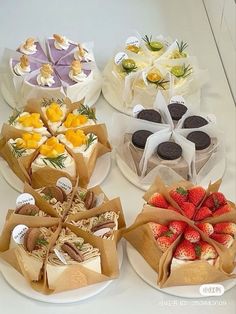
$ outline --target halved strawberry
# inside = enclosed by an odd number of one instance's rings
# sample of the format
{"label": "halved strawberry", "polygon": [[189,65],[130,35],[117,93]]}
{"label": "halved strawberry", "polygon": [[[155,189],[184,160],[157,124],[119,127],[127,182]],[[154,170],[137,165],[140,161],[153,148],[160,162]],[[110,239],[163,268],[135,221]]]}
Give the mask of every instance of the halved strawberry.
{"label": "halved strawberry", "polygon": [[204,206],[205,207],[201,207],[197,212],[194,218],[195,221],[199,221],[212,216],[212,212],[211,211],[208,207]]}
{"label": "halved strawberry", "polygon": [[169,205],[165,198],[164,197],[164,196],[159,193],[158,194],[157,192],[153,194],[149,200],[148,203],[149,204],[156,207],[163,208],[167,209]]}
{"label": "halved strawberry", "polygon": [[188,191],[188,201],[193,204],[197,207],[200,204],[204,197],[206,193],[205,189],[203,187],[199,186],[197,186],[190,188]]}
{"label": "halved strawberry", "polygon": [[184,212],[185,216],[189,218],[190,219],[192,219],[195,213],[196,208],[192,203],[188,202],[184,202],[183,204],[182,202],[181,208]]}
{"label": "halved strawberry", "polygon": [[197,223],[196,226],[205,233],[209,236],[214,232],[214,228],[213,228],[212,224],[208,223],[209,222],[205,222],[203,223]]}
{"label": "halved strawberry", "polygon": [[196,259],[196,255],[194,247],[194,245],[190,242],[186,240],[183,240],[177,247],[174,253],[174,257],[178,259],[185,260],[194,260]]}
{"label": "halved strawberry", "polygon": [[222,215],[231,211],[231,206],[228,204],[226,204],[222,206],[215,211],[214,211],[213,215],[214,217]]}
{"label": "halved strawberry", "polygon": [[234,239],[231,235],[227,234],[221,234],[213,233],[211,236],[211,238],[223,245],[227,247],[228,249],[231,246],[234,240]]}
{"label": "halved strawberry", "polygon": [[192,243],[195,243],[199,241],[200,239],[200,233],[196,230],[193,228],[189,226],[188,226],[184,232],[184,238]]}
{"label": "halved strawberry", "polygon": [[222,223],[218,223],[214,225],[214,229],[215,233],[225,234],[236,235],[236,224],[232,222],[220,222]]}
{"label": "halved strawberry", "polygon": [[156,239],[162,235],[166,232],[168,231],[168,230],[167,226],[156,223],[150,222],[149,224],[152,230],[153,235],[155,238]]}
{"label": "halved strawberry", "polygon": [[213,211],[222,206],[226,204],[226,199],[222,192],[213,192],[207,197],[203,204],[203,206],[205,206],[209,208]]}
{"label": "halved strawberry", "polygon": [[180,206],[182,205],[182,203],[187,201],[188,193],[188,191],[183,187],[178,187],[175,189],[170,191],[170,195],[175,202]]}
{"label": "halved strawberry", "polygon": [[195,243],[195,248],[196,256],[200,259],[208,260],[209,259],[213,259],[217,257],[218,255],[218,254],[214,247],[208,243],[204,241],[199,241],[196,245]]}
{"label": "halved strawberry", "polygon": [[175,240],[177,236],[175,234],[171,233],[168,234],[170,235],[166,235],[159,237],[156,241],[158,246],[162,252],[165,252]]}
{"label": "halved strawberry", "polygon": [[171,231],[175,234],[178,235],[182,233],[183,233],[183,232],[185,229],[187,225],[187,223],[183,221],[173,221],[171,222],[170,222],[168,226]]}

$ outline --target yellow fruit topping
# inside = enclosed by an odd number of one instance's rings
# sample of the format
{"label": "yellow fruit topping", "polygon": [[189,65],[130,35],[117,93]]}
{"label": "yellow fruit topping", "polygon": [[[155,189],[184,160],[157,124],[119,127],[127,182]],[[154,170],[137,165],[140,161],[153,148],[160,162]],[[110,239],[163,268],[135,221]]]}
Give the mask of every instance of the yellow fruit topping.
{"label": "yellow fruit topping", "polygon": [[58,139],[54,137],[51,137],[51,138],[47,140],[45,144],[41,145],[40,150],[40,154],[47,157],[56,157],[60,155],[65,152],[65,147],[63,144],[59,143]]}
{"label": "yellow fruit topping", "polygon": [[73,147],[77,147],[83,145],[87,143],[87,138],[83,131],[81,130],[73,131],[75,130],[68,130],[67,132],[66,130],[65,136],[68,141],[72,143]]}
{"label": "yellow fruit topping", "polygon": [[140,48],[135,45],[129,45],[125,48],[128,50],[132,52],[137,53],[140,51]]}
{"label": "yellow fruit topping", "polygon": [[18,148],[33,149],[37,149],[39,145],[39,141],[41,140],[42,136],[40,134],[36,133],[23,133],[22,136],[23,137],[16,140],[16,145]]}
{"label": "yellow fruit topping", "polygon": [[52,122],[57,122],[62,120],[63,116],[63,112],[58,104],[54,102],[52,102],[46,110],[46,115],[48,119]]}
{"label": "yellow fruit topping", "polygon": [[76,115],[72,113],[69,113],[64,123],[64,126],[67,128],[75,128],[80,126],[84,124],[88,121],[88,117],[84,115]]}
{"label": "yellow fruit topping", "polygon": [[161,74],[157,71],[152,71],[148,73],[147,76],[147,80],[151,82],[156,82],[162,79],[162,78]]}
{"label": "yellow fruit topping", "polygon": [[19,123],[21,123],[24,127],[28,127],[39,128],[43,127],[43,123],[40,118],[40,114],[38,113],[26,113],[28,114],[19,117],[18,119]]}

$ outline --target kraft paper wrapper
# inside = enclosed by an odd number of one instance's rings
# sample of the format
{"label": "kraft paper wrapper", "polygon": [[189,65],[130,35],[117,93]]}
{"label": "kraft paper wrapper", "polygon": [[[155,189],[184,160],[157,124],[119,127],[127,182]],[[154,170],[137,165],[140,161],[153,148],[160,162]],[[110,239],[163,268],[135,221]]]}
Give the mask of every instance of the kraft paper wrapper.
{"label": "kraft paper wrapper", "polygon": [[110,280],[118,277],[119,273],[119,268],[118,259],[115,242],[111,241],[104,240],[89,234],[74,226],[68,224],[64,224],[63,227],[68,227],[73,232],[95,247],[99,248],[101,255],[101,268],[102,272],[101,274],[88,269],[78,263],[77,265],[68,265],[63,272],[56,281],[49,281],[49,278],[53,278],[54,272],[59,270],[59,266],[51,266],[48,261],[46,264],[46,269],[48,285],[51,293],[55,293],[74,289],[97,283],[104,281]]}
{"label": "kraft paper wrapper", "polygon": [[117,213],[119,212],[118,225],[118,230],[114,231],[114,239],[117,243],[120,239],[123,228],[125,228],[126,225],[123,211],[122,206],[120,200],[120,198],[116,198],[106,202],[99,206],[89,210],[75,214],[72,214],[67,217],[66,222],[69,223],[73,220],[73,221],[77,221],[83,219],[85,219],[100,215],[101,214],[109,211],[113,211]]}

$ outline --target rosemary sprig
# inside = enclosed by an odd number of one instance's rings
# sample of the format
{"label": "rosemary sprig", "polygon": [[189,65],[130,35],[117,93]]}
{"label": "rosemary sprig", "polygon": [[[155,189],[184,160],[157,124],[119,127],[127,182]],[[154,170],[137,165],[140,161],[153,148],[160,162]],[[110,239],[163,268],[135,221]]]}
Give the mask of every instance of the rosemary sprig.
{"label": "rosemary sprig", "polygon": [[23,111],[20,111],[16,109],[14,109],[13,114],[9,117],[8,122],[11,126],[12,125],[22,112]]}
{"label": "rosemary sprig", "polygon": [[150,46],[150,42],[152,41],[152,35],[149,37],[146,35],[142,38],[145,43],[146,41],[146,44]]}
{"label": "rosemary sprig", "polygon": [[131,69],[125,68],[123,66],[123,72],[127,74],[131,74],[129,73],[134,72],[139,68],[136,66],[133,68],[129,68]]}
{"label": "rosemary sprig", "polygon": [[147,79],[149,83],[155,84],[157,88],[159,87],[163,89],[164,91],[166,89],[164,85],[167,83],[169,83],[169,81],[164,79],[159,80],[155,82],[153,82]]}
{"label": "rosemary sprig", "polygon": [[177,42],[178,49],[180,53],[181,54],[188,46],[187,42],[185,42],[181,41],[180,44],[177,40],[176,44]]}
{"label": "rosemary sprig", "polygon": [[90,146],[97,138],[97,136],[91,133],[90,132],[87,142],[86,147],[84,151],[86,151]]}
{"label": "rosemary sprig", "polygon": [[80,191],[79,196],[81,199],[82,200],[83,200],[86,194],[86,193],[81,192]]}
{"label": "rosemary sprig", "polygon": [[77,109],[77,113],[82,115],[86,115],[89,119],[91,119],[95,121],[97,120],[96,116],[95,111],[94,109],[89,107],[90,106],[86,106],[82,104],[81,104],[80,108]]}
{"label": "rosemary sprig", "polygon": [[63,99],[59,99],[49,98],[51,99],[47,98],[43,98],[43,102],[42,100],[41,105],[45,107],[45,106],[49,106],[50,104],[54,102],[61,106],[62,105],[64,104],[64,100]]}
{"label": "rosemary sprig", "polygon": [[42,238],[38,238],[36,241],[36,244],[40,246],[44,246],[48,244],[48,241],[46,239]]}
{"label": "rosemary sprig", "polygon": [[42,158],[42,159],[46,166],[47,164],[48,166],[48,162],[52,164],[51,165],[55,168],[61,168],[59,169],[65,168],[64,162],[67,157],[66,155],[62,154],[56,157],[50,157]]}
{"label": "rosemary sprig", "polygon": [[24,148],[17,147],[17,145],[15,144],[10,144],[11,146],[13,155],[17,158],[21,157],[26,153],[26,149]]}

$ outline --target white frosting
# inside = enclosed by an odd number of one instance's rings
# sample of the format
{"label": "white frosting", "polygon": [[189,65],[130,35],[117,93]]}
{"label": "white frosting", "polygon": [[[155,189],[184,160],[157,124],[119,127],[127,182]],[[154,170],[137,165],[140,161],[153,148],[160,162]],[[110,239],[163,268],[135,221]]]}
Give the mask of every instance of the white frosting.
{"label": "white frosting", "polygon": [[19,48],[22,53],[27,55],[31,55],[37,52],[37,48],[35,44],[31,45],[33,46],[28,47],[28,49],[25,49],[24,45],[26,44],[24,43],[19,47],[21,48]]}
{"label": "white frosting", "polygon": [[[173,257],[172,259],[171,266],[171,271],[184,265],[185,265],[192,263],[197,261],[195,260],[191,261],[187,260],[183,260],[177,259]],[[215,263],[215,259],[209,259],[204,261],[208,262],[210,265],[214,265]]]}
{"label": "white frosting", "polygon": [[66,152],[66,151],[62,154],[66,156],[66,158],[63,162],[65,166],[66,167],[61,169],[59,168],[55,168],[51,163],[44,159],[44,158],[48,158],[47,157],[40,154],[38,156],[31,164],[32,172],[34,172],[45,167],[46,166],[44,162],[45,160],[48,166],[54,169],[60,170],[68,173],[70,176],[75,177],[76,175],[76,167],[74,159],[70,156],[68,152]]}
{"label": "white frosting", "polygon": [[44,77],[39,73],[37,77],[37,81],[38,85],[43,86],[47,86],[51,87],[55,82],[53,76],[51,75],[50,77],[46,78]]}
{"label": "white frosting", "polygon": [[83,60],[87,62],[94,61],[94,57],[93,53],[92,53],[88,51],[87,50],[86,48],[82,46],[83,50],[84,48],[84,53],[85,53],[83,57],[80,56],[80,54],[79,49],[76,50],[74,54],[74,58],[77,60],[83,61],[81,60]]}
{"label": "white frosting", "polygon": [[[19,139],[22,140],[22,138],[17,138],[14,140],[15,139],[10,139],[8,140],[8,144],[11,150],[12,150],[12,145],[15,145]],[[26,156],[32,154],[34,152],[35,152],[36,149],[25,149],[25,150],[22,154],[22,156]],[[44,143],[47,139],[47,137],[46,136],[42,136],[41,140],[38,143],[38,147]]]}
{"label": "white frosting", "polygon": [[76,127],[66,128],[63,123],[63,125],[62,125],[58,128],[58,132],[63,132],[69,129],[77,129],[81,127],[92,125],[96,124],[95,123],[92,119],[88,119],[86,123],[79,125],[81,126]]}
{"label": "white frosting", "polygon": [[17,119],[16,119],[12,125],[14,127],[18,129],[23,130],[27,132],[31,132],[40,133],[42,135],[49,136],[50,134],[47,130],[47,128],[43,126],[44,127],[39,128],[29,127],[25,127],[18,121],[19,117],[30,114],[28,112],[24,112],[20,114]]}
{"label": "white frosting", "polygon": [[17,75],[22,76],[26,75],[27,74],[31,71],[30,65],[29,64],[26,68],[22,68],[20,62],[16,64],[14,68],[14,71]]}
{"label": "white frosting", "polygon": [[54,41],[54,45],[57,50],[67,50],[69,48],[70,44],[69,40],[64,36],[62,36],[63,40],[63,43],[60,43],[55,40]]}
{"label": "white frosting", "polygon": [[56,122],[52,122],[47,118],[46,111],[49,106],[41,107],[42,110],[47,120],[48,125],[49,125],[53,132],[56,132],[58,128],[61,124],[65,117],[67,112],[67,106],[64,104],[60,106],[60,110],[61,109],[63,114],[61,118],[61,121]]}
{"label": "white frosting", "polygon": [[83,82],[87,80],[87,79],[91,79],[93,75],[93,74],[92,70],[88,76],[82,71],[77,75],[73,75],[73,70],[70,70],[69,75],[70,79],[76,82]]}
{"label": "white frosting", "polygon": [[[96,138],[85,152],[86,147],[87,146],[83,144],[83,145],[76,147],[74,147],[72,143],[65,138],[67,137],[63,134],[59,134],[57,137],[60,142],[61,142],[68,147],[73,150],[74,153],[79,153],[83,154],[83,157],[87,159],[90,157],[95,147],[98,142],[98,139]],[[90,133],[86,135],[88,136],[92,133]]]}

